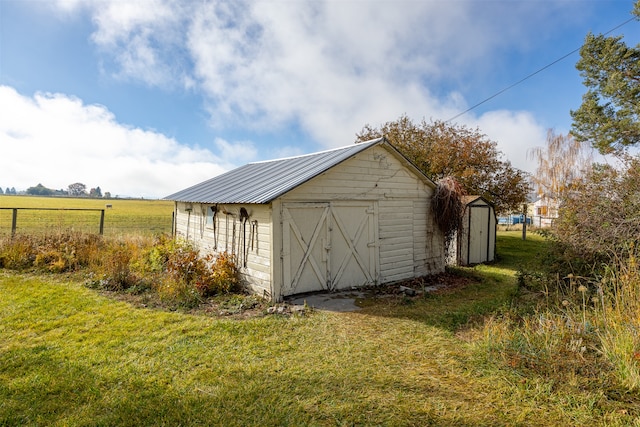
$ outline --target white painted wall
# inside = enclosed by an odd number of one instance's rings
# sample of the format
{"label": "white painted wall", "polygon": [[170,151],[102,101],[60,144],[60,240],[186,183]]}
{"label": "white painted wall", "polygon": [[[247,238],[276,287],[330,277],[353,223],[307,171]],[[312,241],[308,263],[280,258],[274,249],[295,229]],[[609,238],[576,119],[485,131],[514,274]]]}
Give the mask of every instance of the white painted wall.
{"label": "white painted wall", "polygon": [[[178,202],[177,206],[176,223],[176,235],[195,244],[202,253],[219,252],[227,252],[236,256],[241,275],[245,283],[256,293],[265,296],[271,297],[271,220],[270,205],[253,204],[241,205],[215,205]],[[244,207],[249,215],[246,224],[241,218],[240,211]],[[217,206],[218,211],[214,219],[209,208]]]}

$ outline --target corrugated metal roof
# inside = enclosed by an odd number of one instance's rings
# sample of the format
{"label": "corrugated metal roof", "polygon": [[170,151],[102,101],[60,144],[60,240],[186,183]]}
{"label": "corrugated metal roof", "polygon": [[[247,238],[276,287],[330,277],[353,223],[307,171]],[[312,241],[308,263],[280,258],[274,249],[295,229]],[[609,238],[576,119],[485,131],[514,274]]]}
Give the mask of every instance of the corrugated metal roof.
{"label": "corrugated metal roof", "polygon": [[258,204],[270,202],[307,181],[372,146],[384,142],[383,137],[373,140],[340,148],[299,156],[281,159],[251,163],[240,167],[165,197],[166,200],[200,203],[254,203]]}

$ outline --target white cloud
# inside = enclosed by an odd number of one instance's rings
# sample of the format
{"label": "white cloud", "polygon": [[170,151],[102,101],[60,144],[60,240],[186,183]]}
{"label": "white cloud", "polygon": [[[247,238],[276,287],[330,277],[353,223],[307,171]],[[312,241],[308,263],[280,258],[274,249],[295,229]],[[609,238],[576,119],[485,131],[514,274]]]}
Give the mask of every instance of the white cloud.
{"label": "white cloud", "polygon": [[[416,22],[423,17],[425,21],[420,28],[428,29],[436,18],[426,6],[433,3],[410,3],[420,9],[414,16],[390,3],[377,3],[375,7],[362,7],[365,3],[323,2],[307,2],[287,3],[258,2],[233,10],[209,3],[196,13],[189,34],[188,45],[195,64],[195,72],[212,101],[212,116],[220,121],[233,117],[248,117],[251,126],[279,126],[295,120],[315,139],[340,144],[353,139],[353,133],[367,122],[393,118],[408,110],[419,110],[430,115],[439,108],[439,103],[419,81],[425,74],[440,72],[437,58],[421,55],[421,51],[439,51],[431,45],[428,34],[416,34],[407,29],[406,17]],[[426,40],[420,48],[416,40]],[[448,8],[453,14],[457,7]]]}
{"label": "white cloud", "polygon": [[563,19],[563,6],[554,4],[543,8],[532,2],[509,2],[508,6],[467,1],[445,2],[366,2],[308,1],[290,2],[221,0],[201,2],[161,0],[128,3],[104,0],[91,3],[93,20],[96,26],[92,41],[113,56],[120,67],[118,74],[160,86],[174,80],[189,88],[198,87],[204,91],[213,124],[272,130],[295,123],[316,140],[329,145],[341,145],[353,139],[353,133],[366,124],[392,120],[405,113],[422,117],[444,118],[459,111],[450,101],[458,95],[451,92],[436,96],[428,87],[437,87],[448,79],[463,79],[470,74],[492,66],[491,53],[516,46],[526,50],[534,28],[536,37],[544,37],[542,30]]}
{"label": "white cloud", "polygon": [[[297,1],[293,2],[217,0],[209,1],[149,0],[139,2],[58,0],[63,10],[84,7],[89,12],[96,27],[91,40],[118,66],[112,73],[119,78],[132,79],[163,88],[179,86],[202,93],[213,126],[272,132],[292,125],[324,147],[349,144],[364,124],[378,125],[406,114],[415,119],[448,119],[467,107],[468,103],[454,87],[483,84],[482,76],[493,71],[495,54],[509,50],[525,51],[531,47],[532,39],[548,37],[573,12],[572,19],[580,19],[570,2],[553,2],[542,7],[536,2],[416,1]],[[532,115],[526,112],[495,111],[476,119],[463,116],[500,144],[500,148],[516,167],[527,169],[526,148],[530,144],[540,145],[543,131]],[[233,151],[225,143],[216,142],[223,152]],[[251,158],[254,152],[250,146],[245,158]],[[248,149],[234,146],[234,150]]]}
{"label": "white cloud", "polygon": [[41,183],[49,188],[64,189],[71,183],[81,182],[90,187],[100,186],[103,192],[109,191],[113,195],[129,196],[162,197],[228,170],[238,157],[248,161],[255,153],[250,143],[233,144],[220,140],[215,144],[223,149],[219,157],[208,150],[188,147],[159,133],[126,126],[117,122],[113,114],[101,105],[84,105],[81,100],[59,94],[37,94],[32,97],[23,96],[10,87],[0,85],[0,146],[3,152],[0,161],[0,186],[24,189]]}
{"label": "white cloud", "polygon": [[492,140],[498,142],[498,148],[512,164],[515,167],[533,173],[536,167],[535,162],[528,157],[528,151],[534,147],[545,147],[547,130],[528,112],[499,111],[492,111],[484,114],[476,119],[468,119],[468,125],[477,127]]}
{"label": "white cloud", "polygon": [[250,162],[250,161],[255,159],[257,155],[257,150],[251,141],[242,141],[234,143],[229,143],[228,141],[218,138],[214,142],[216,147],[221,154],[221,157],[225,159],[233,159],[234,163],[238,164]]}
{"label": "white cloud", "polygon": [[112,73],[116,78],[140,81],[152,86],[165,87],[181,86],[187,89],[192,88],[193,82],[187,70],[189,58],[184,58],[182,51],[184,42],[182,1],[149,0],[129,2],[106,0],[97,0],[91,2],[87,1],[83,4],[90,8],[96,30],[92,35],[93,42],[114,59],[119,68]]}

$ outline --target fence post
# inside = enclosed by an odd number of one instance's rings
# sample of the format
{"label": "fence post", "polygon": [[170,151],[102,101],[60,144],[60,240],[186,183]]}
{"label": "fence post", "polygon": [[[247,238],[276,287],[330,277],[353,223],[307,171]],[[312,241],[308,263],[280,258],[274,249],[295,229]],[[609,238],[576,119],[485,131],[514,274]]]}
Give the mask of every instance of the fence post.
{"label": "fence post", "polygon": [[101,209],[100,225],[99,234],[102,235],[103,235],[104,228],[104,224],[105,210],[103,209]]}
{"label": "fence post", "polygon": [[522,235],[522,239],[525,240],[526,240],[527,227],[527,205],[526,202],[523,206],[523,218]]}
{"label": "fence post", "polygon": [[11,237],[13,238],[16,232],[17,224],[17,208],[13,208],[12,211],[12,220]]}

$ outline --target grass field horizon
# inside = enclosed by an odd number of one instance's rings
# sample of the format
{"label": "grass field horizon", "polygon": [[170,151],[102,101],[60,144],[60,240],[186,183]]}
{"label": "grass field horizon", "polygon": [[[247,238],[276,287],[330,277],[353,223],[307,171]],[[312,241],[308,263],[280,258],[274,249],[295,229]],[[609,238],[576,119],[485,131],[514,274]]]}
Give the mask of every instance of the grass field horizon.
{"label": "grass field horizon", "polygon": [[0,222],[0,235],[11,233],[13,208],[18,208],[16,232],[25,234],[72,229],[84,232],[99,233],[100,211],[80,211],[74,209],[104,209],[104,235],[124,235],[134,233],[148,234],[171,233],[174,202],[158,199],[90,198],[58,197],[29,196],[21,195],[0,195]]}

